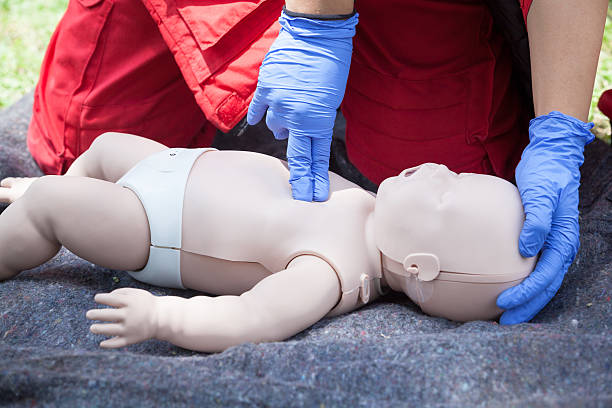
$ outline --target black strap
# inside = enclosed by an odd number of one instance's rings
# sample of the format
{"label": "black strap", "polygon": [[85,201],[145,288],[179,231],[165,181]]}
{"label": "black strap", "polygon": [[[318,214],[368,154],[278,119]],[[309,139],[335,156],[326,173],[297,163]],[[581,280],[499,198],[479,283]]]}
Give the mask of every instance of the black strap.
{"label": "black strap", "polygon": [[319,20],[346,20],[352,17],[357,13],[354,9],[351,14],[336,14],[324,15],[312,14],[300,13],[287,10],[285,5],[283,7],[283,12],[289,16]]}
{"label": "black strap", "polygon": [[521,85],[521,93],[530,118],[534,117],[533,97],[532,90],[531,77],[530,54],[527,30],[520,5],[519,1],[495,0],[484,0],[488,6],[496,26],[501,32],[505,38],[511,49],[513,66],[513,75],[516,75]]}

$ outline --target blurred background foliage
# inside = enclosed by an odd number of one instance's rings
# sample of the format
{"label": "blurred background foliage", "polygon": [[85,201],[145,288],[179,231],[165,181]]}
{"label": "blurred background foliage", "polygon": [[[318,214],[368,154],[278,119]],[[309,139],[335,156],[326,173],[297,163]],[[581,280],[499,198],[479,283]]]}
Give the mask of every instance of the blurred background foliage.
{"label": "blurred background foliage", "polygon": [[68,4],[68,0],[0,0],[0,108],[5,107],[13,103],[34,86],[38,78],[38,74],[45,50],[52,33]]}
{"label": "blurred background foliage", "polygon": [[[69,0],[0,0],[0,108],[10,105],[35,85],[45,49],[54,28],[59,21]],[[598,136],[610,143],[610,124],[606,117],[597,109],[597,101],[604,90],[612,88],[612,0],[609,0],[610,4],[606,24],[599,64],[591,106],[590,119],[596,123],[594,131]]]}
{"label": "blurred background foliage", "polygon": [[593,95],[591,102],[591,107],[589,119],[595,123],[595,127],[593,131],[598,137],[606,141],[609,145],[611,141],[611,131],[610,122],[597,108],[597,103],[601,94],[608,89],[612,89],[612,0],[609,0],[606,23],[599,60]]}

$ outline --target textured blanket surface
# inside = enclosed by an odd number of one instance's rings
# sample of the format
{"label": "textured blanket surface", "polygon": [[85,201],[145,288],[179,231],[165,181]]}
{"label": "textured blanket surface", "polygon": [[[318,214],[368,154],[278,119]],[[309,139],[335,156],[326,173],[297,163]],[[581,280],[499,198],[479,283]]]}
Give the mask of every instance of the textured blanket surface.
{"label": "textured blanket surface", "polygon": [[[0,284],[0,404],[11,406],[271,406],[275,407],[298,406],[504,406],[612,406],[612,256],[612,170],[609,146],[598,140],[587,147],[581,191],[581,249],[556,297],[532,322],[509,327],[481,321],[462,324],[424,315],[414,304],[400,296],[389,296],[354,313],[324,320],[285,342],[241,345],[217,354],[194,353],[155,339],[120,350],[101,350],[97,344],[104,338],[90,333],[85,311],[95,306],[93,294],[127,286],[147,289],[157,295],[194,296],[195,292],[156,288],[134,281],[128,274],[94,266],[63,249],[52,261]],[[24,144],[31,108],[31,94],[0,113],[0,177],[41,175]],[[274,140],[261,126],[218,136],[216,145],[221,148],[255,149],[281,157],[286,145]],[[339,119],[331,168],[358,182],[361,176],[346,161],[341,135],[343,126]]]}

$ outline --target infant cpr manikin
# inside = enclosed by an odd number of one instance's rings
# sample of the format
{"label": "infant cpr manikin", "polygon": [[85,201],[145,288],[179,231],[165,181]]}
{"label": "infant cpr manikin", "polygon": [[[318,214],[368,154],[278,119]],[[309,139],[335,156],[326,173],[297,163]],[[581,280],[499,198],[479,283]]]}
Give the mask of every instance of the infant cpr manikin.
{"label": "infant cpr manikin", "polygon": [[[73,164],[66,177],[44,177],[36,182],[0,216],[0,279],[47,261],[63,244],[79,256],[106,267],[130,270],[134,278],[153,284],[190,288],[221,297],[198,296],[188,299],[169,296],[157,297],[138,289],[125,288],[96,296],[96,301],[116,308],[90,310],[86,317],[109,323],[92,325],[93,332],[114,337],[101,343],[102,347],[120,347],[154,337],[194,350],[218,351],[240,342],[281,340],[299,332],[324,316],[349,312],[379,297],[389,289],[406,293],[425,313],[460,321],[495,318],[502,312],[494,302],[503,289],[519,284],[532,270],[536,261],[519,256],[518,239],[524,217],[520,198],[514,185],[493,176],[454,173],[442,165],[424,164],[383,181],[376,196],[335,174],[330,174],[330,198],[321,204],[292,200],[286,163],[272,157],[250,152],[171,149],[155,142],[130,135],[106,134]],[[56,228],[65,232],[28,236],[25,228],[11,228],[12,224],[34,223],[34,229]],[[32,255],[26,262],[10,245],[30,246]],[[70,211],[72,218],[89,220],[62,227],[62,215]],[[101,235],[75,229],[72,225],[86,225]],[[54,200],[45,195],[61,191],[66,200]],[[160,174],[176,168],[184,173],[172,177]],[[170,218],[155,209],[175,207]],[[173,239],[164,241],[159,231],[172,231]],[[178,229],[167,223],[169,218],[183,221]],[[55,249],[35,254],[35,250],[44,244]],[[103,202],[89,196],[104,189]],[[171,161],[180,157],[190,157],[188,165]],[[31,218],[32,207],[47,215]],[[184,197],[177,196],[176,185],[184,185]],[[143,194],[140,190],[157,188],[161,191]],[[182,199],[182,207],[167,204]]]}

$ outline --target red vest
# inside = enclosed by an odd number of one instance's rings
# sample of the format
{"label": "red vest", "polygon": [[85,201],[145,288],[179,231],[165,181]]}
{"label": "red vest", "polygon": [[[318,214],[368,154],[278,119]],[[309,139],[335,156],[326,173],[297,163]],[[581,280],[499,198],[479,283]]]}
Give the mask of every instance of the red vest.
{"label": "red vest", "polygon": [[447,1],[413,0],[388,0],[383,8],[374,0],[363,0],[356,3],[360,18],[354,45],[354,51],[349,79],[343,105],[343,112],[346,119],[346,141],[348,157],[366,177],[377,183],[407,168],[426,162],[444,163],[453,171],[493,174],[512,180],[515,167],[527,142],[527,121],[522,116],[517,83],[512,80],[511,53],[500,32],[495,30],[491,14],[482,0]]}
{"label": "red vest", "polygon": [[[50,41],[35,94],[34,113],[28,137],[29,148],[44,172],[62,174],[102,131],[121,131],[142,135],[172,146],[192,147],[209,145],[216,128],[227,131],[244,116],[256,85],[259,65],[278,32],[277,19],[284,0],[202,2],[195,0],[143,0],[144,6],[131,0],[73,0]],[[374,0],[362,0],[355,2],[360,15],[352,66],[343,107],[347,122],[347,147],[350,158],[365,175],[376,182],[424,160],[444,163],[455,170],[498,174],[509,179],[527,138],[511,74],[510,56],[482,1],[387,0],[383,7]],[[522,0],[522,9],[526,14],[530,1]]]}
{"label": "red vest", "polygon": [[28,148],[41,168],[47,174],[62,174],[79,155],[103,132],[114,131],[137,134],[176,147],[198,147],[210,145],[217,129],[228,131],[245,115],[256,85],[259,67],[265,54],[278,34],[279,27],[276,21],[282,9],[283,0],[203,2],[195,0],[142,0],[145,4],[132,0],[70,0],[68,8],[52,37],[41,68],[40,78],[35,91],[33,115],[28,133]]}

